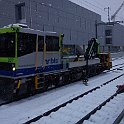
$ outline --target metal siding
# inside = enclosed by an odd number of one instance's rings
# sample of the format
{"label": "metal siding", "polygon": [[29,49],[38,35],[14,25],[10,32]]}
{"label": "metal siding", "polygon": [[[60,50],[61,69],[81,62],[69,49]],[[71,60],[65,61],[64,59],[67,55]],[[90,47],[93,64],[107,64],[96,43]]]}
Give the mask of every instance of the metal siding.
{"label": "metal siding", "polygon": [[71,43],[72,41],[75,45],[77,41],[77,32],[73,30],[71,30]]}
{"label": "metal siding", "polygon": [[[30,4],[30,0],[11,0],[6,0],[6,2],[9,1],[9,4],[6,4],[5,3],[5,1],[1,1],[0,10],[0,17],[2,17],[2,20],[0,20],[0,27],[11,23],[15,23],[15,4],[17,4],[20,2],[25,2],[26,4],[26,24],[33,28],[40,30],[49,30],[53,31],[61,32],[65,34],[64,43],[69,44],[73,44],[75,43],[80,45],[81,44],[86,44],[86,43],[89,39],[91,37],[95,35],[95,20],[101,20],[101,16],[84,8],[69,1],[65,0],[33,0]],[[71,34],[76,34],[76,35],[71,37],[71,40],[70,37],[70,33],[71,35],[70,29],[73,33]],[[5,16],[1,15],[3,10],[4,14],[5,12]],[[9,12],[7,9],[5,8],[9,8]],[[103,32],[101,30],[101,28],[99,32]],[[31,16],[32,13],[32,18]]]}
{"label": "metal siding", "polygon": [[83,14],[83,10],[81,6],[77,5],[77,10],[76,15],[83,17],[84,15]]}
{"label": "metal siding", "polygon": [[65,28],[63,29],[64,37],[64,42],[63,40],[64,44],[72,44],[74,43],[70,42],[70,30],[69,30]]}
{"label": "metal siding", "polygon": [[51,25],[44,25],[44,31],[53,31],[54,29],[55,28]]}
{"label": "metal siding", "polygon": [[120,26],[122,25],[116,24],[118,25],[114,25],[113,32],[113,46],[124,46],[124,27]]}
{"label": "metal siding", "polygon": [[54,32],[62,33],[63,31],[63,29],[59,27],[54,26]]}

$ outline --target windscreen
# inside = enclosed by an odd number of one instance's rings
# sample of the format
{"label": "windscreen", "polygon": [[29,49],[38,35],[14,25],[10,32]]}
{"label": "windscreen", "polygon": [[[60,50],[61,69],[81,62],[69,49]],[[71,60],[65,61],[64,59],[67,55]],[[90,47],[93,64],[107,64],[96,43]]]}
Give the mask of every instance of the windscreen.
{"label": "windscreen", "polygon": [[0,57],[15,57],[15,33],[3,33],[5,34],[0,34]]}

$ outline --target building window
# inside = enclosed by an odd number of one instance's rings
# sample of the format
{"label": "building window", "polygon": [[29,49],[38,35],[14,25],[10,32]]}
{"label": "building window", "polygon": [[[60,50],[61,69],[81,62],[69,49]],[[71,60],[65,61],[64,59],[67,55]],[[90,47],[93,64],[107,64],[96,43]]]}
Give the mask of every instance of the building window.
{"label": "building window", "polygon": [[112,38],[106,38],[106,44],[112,44]]}
{"label": "building window", "polygon": [[25,10],[25,3],[22,3],[15,5],[15,10],[16,18],[16,22],[22,23],[26,23],[26,19],[25,15],[26,17]]}
{"label": "building window", "polygon": [[109,30],[105,30],[105,35],[108,36],[112,36],[112,30],[111,29]]}

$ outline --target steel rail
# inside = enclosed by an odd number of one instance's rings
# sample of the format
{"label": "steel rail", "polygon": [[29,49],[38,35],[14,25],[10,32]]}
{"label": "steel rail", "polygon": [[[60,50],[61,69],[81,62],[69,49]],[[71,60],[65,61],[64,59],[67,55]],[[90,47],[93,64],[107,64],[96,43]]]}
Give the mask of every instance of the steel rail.
{"label": "steel rail", "polygon": [[116,93],[114,94],[102,103],[90,112],[85,116],[79,120],[76,124],[82,124],[84,121],[89,119],[91,115],[93,115],[94,114],[104,106],[105,106],[106,102],[107,103],[116,96],[117,96],[118,93]]}
{"label": "steel rail", "polygon": [[119,124],[124,117],[124,108],[123,110],[116,119],[113,124]]}

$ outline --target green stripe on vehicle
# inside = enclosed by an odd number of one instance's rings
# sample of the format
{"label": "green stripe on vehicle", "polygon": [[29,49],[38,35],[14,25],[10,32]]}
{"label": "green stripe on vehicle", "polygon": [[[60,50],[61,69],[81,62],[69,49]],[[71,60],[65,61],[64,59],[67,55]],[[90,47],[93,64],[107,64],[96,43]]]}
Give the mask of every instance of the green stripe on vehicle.
{"label": "green stripe on vehicle", "polygon": [[17,32],[21,29],[18,27],[11,27],[7,28],[0,28],[0,34],[4,33],[8,33]]}
{"label": "green stripe on vehicle", "polygon": [[9,57],[0,57],[0,62],[13,63],[17,63],[17,58]]}
{"label": "green stripe on vehicle", "polygon": [[18,35],[16,31],[15,38],[15,58],[16,60],[15,65],[17,69],[18,65],[18,60],[17,53],[18,55],[17,50],[18,52],[17,48],[18,40]]}

